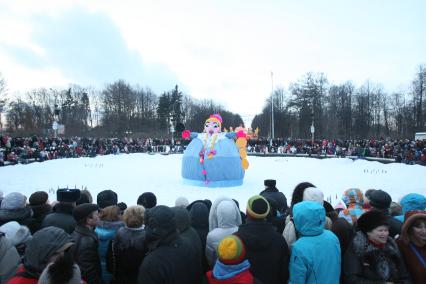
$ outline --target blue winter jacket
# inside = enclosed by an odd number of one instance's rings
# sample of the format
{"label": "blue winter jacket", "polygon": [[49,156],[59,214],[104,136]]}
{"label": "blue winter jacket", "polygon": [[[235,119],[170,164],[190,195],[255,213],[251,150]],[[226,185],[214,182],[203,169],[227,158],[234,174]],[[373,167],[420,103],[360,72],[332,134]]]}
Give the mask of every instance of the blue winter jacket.
{"label": "blue winter jacket", "polygon": [[327,283],[331,284],[335,283],[339,283],[341,267],[341,256],[339,240],[331,231],[324,229],[325,221],[325,208],[316,202],[308,201],[304,201],[297,204],[293,207],[293,221],[299,238],[294,244],[292,250],[289,269],[290,273],[290,283],[294,284],[313,283]]}
{"label": "blue winter jacket", "polygon": [[406,212],[413,210],[426,210],[426,197],[423,195],[415,193],[411,193],[406,195],[402,198],[400,203],[402,207],[402,215],[397,216],[393,217],[402,222],[404,222],[405,216],[404,218]]}
{"label": "blue winter jacket", "polygon": [[112,280],[112,274],[107,271],[106,259],[107,257],[108,246],[110,242],[115,236],[119,228],[123,227],[125,226],[124,222],[120,221],[111,222],[105,221],[101,221],[100,225],[96,227],[95,231],[98,236],[99,240],[99,244],[98,251],[101,261],[102,274],[102,278],[105,283],[110,283]]}

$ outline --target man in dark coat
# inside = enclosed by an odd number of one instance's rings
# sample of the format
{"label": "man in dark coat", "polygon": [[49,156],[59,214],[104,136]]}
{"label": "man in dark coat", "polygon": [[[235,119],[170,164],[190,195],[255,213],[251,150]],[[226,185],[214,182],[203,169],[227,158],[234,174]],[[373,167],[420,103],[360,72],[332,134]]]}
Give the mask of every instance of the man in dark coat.
{"label": "man in dark coat", "polygon": [[142,284],[153,283],[174,283],[178,284],[183,283],[198,283],[199,277],[199,270],[196,265],[199,261],[193,250],[187,244],[177,233],[175,216],[173,210],[166,206],[160,205],[145,211],[146,225],[146,238],[148,247],[150,251],[143,261],[139,269],[138,282]]}
{"label": "man in dark coat", "polygon": [[77,223],[75,230],[72,234],[75,244],[73,252],[75,261],[79,266],[81,270],[82,278],[89,283],[97,284],[98,283],[102,283],[100,257],[98,251],[98,237],[94,230],[99,221],[98,205],[89,203],[84,203],[76,207],[73,212],[73,215]]}
{"label": "man in dark coat", "polygon": [[80,190],[76,189],[70,189],[67,188],[63,189],[57,189],[57,200],[60,202],[54,206],[52,213],[46,215],[42,223],[42,228],[50,226],[53,226],[64,229],[69,235],[73,232],[76,225],[76,221],[73,217],[73,210],[76,206],[76,202],[80,197]]}
{"label": "man in dark coat", "polygon": [[247,258],[251,265],[250,270],[253,275],[263,283],[273,284],[277,283],[287,283],[289,276],[288,270],[290,253],[286,242],[283,236],[277,232],[274,226],[266,221],[270,208],[269,204],[265,198],[259,195],[250,198],[246,207],[247,219],[246,224],[241,224],[236,234],[245,243],[247,252]]}
{"label": "man in dark coat", "polygon": [[47,193],[43,191],[37,191],[32,194],[29,199],[29,205],[33,212],[32,218],[29,218],[26,224],[30,230],[31,234],[33,234],[40,229],[43,220],[46,215],[52,212],[52,208],[48,201],[48,197],[49,197]]}
{"label": "man in dark coat", "polygon": [[268,222],[272,223],[273,226],[276,227],[278,232],[282,235],[285,225],[285,221],[287,213],[288,208],[286,196],[276,188],[276,180],[270,179],[266,179],[268,180],[264,180],[264,184],[265,188],[260,194],[262,196],[267,200],[270,205],[271,210],[267,218]]}
{"label": "man in dark coat", "polygon": [[185,208],[181,207],[172,207],[175,214],[176,222],[177,229],[179,234],[182,238],[193,251],[199,263],[193,264],[197,266],[199,273],[200,281],[203,276],[202,269],[203,271],[202,265],[202,261],[204,257],[205,259],[204,252],[202,249],[201,241],[198,234],[195,229],[191,226],[191,222],[189,212]]}

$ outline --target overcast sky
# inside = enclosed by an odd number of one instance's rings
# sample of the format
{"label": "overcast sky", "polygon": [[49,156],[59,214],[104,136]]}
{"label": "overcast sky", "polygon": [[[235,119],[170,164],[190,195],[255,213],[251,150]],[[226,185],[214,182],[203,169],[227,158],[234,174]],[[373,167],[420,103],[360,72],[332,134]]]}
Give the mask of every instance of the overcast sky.
{"label": "overcast sky", "polygon": [[170,90],[177,84],[187,94],[197,98],[212,98],[230,110],[250,117],[260,112],[272,89],[271,70],[275,87],[287,87],[309,71],[324,72],[331,83],[341,83],[351,79],[357,87],[367,80],[382,84],[387,92],[407,89],[419,65],[426,62],[426,0],[400,0],[310,0],[260,0],[126,1],[89,0],[13,1],[0,0],[0,71],[6,79],[10,93],[38,87],[65,87],[70,83],[99,88],[118,79],[152,89],[158,94]]}

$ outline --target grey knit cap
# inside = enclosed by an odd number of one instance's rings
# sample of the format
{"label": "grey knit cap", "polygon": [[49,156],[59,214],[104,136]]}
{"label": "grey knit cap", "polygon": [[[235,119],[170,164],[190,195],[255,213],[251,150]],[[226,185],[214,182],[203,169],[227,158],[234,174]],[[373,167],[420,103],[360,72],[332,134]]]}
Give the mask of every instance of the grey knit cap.
{"label": "grey knit cap", "polygon": [[26,197],[22,194],[18,192],[13,192],[8,194],[3,198],[3,199],[1,203],[1,209],[20,209],[25,208],[26,202]]}

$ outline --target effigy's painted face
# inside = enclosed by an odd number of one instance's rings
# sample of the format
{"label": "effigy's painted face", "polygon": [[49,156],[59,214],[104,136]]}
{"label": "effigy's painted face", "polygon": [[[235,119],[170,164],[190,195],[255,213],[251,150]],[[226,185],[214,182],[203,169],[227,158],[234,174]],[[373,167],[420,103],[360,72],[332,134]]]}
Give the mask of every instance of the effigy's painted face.
{"label": "effigy's painted face", "polygon": [[204,127],[204,132],[210,134],[208,135],[213,135],[213,134],[221,132],[220,131],[220,126],[217,122],[213,121],[206,121]]}

